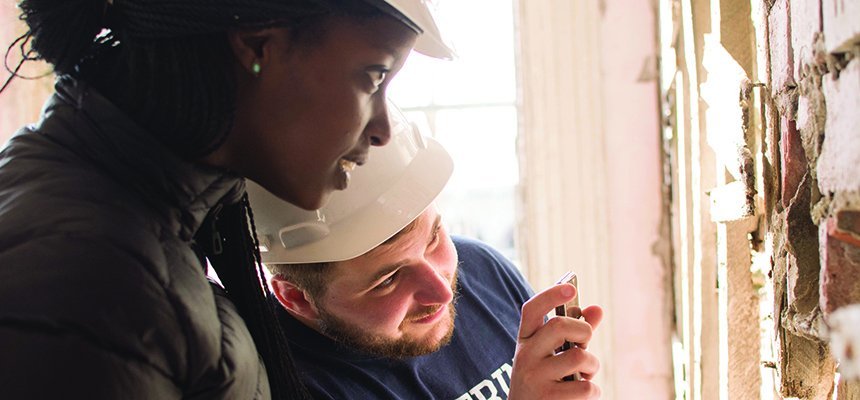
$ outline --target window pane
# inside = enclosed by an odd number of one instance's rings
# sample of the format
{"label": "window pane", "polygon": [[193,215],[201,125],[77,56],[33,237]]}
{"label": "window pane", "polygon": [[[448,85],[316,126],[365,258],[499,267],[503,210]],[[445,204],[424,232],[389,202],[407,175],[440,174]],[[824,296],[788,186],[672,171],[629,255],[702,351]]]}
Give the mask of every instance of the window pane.
{"label": "window pane", "polygon": [[451,154],[455,163],[454,172],[448,185],[437,200],[451,231],[487,242],[511,259],[516,259],[514,244],[515,214],[515,192],[518,181],[518,167],[515,149],[517,128],[515,106],[479,108],[440,111],[436,114],[435,135]]}
{"label": "window pane", "polygon": [[511,259],[516,260],[514,244],[516,186],[518,182],[518,165],[516,155],[517,120],[513,22],[513,3],[509,0],[436,0],[437,16],[441,31],[454,44],[458,59],[451,61],[436,60],[414,53],[389,88],[388,94],[425,133],[438,139],[452,155],[455,165],[454,174],[437,201],[447,226],[452,233],[468,236],[487,242]]}
{"label": "window pane", "polygon": [[516,136],[517,132],[516,109],[512,106],[454,109],[443,110],[436,112],[435,130],[434,135],[446,148],[455,160],[456,168],[448,187],[455,190],[465,190],[504,186],[515,186],[518,182],[518,168],[516,156]]}
{"label": "window pane", "polygon": [[444,61],[429,58],[416,53],[410,56],[404,68],[392,83],[388,94],[402,107],[407,108],[445,105],[514,103],[516,98],[514,51],[513,8],[511,1],[491,0],[448,0],[436,2],[440,29],[453,45],[458,57],[452,61]]}

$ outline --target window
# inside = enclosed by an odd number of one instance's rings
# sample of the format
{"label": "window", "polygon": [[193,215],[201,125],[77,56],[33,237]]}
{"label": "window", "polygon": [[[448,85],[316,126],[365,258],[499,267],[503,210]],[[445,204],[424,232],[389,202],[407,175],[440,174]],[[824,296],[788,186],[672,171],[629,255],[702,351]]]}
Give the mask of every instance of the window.
{"label": "window", "polygon": [[389,90],[389,96],[426,134],[439,140],[455,159],[455,169],[450,182],[437,200],[450,232],[484,240],[512,260],[517,259],[514,243],[516,186],[518,182],[518,166],[516,152],[517,122],[513,8],[512,1],[488,0],[436,0],[436,15],[443,35],[452,41],[458,57],[452,61],[435,60],[416,53],[411,56]]}

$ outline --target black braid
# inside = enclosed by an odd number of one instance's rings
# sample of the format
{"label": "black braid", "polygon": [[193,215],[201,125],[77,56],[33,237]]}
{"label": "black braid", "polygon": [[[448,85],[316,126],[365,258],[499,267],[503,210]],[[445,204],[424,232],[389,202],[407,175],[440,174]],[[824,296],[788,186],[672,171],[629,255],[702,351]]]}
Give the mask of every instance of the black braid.
{"label": "black braid", "polygon": [[244,0],[117,0],[116,6],[121,14],[125,16],[122,28],[126,30],[130,36],[140,38],[164,38],[220,32],[237,26],[248,27],[262,27],[291,22],[297,16],[303,17],[328,13],[332,11],[327,2],[318,0],[288,1]]}
{"label": "black braid", "polygon": [[261,286],[267,289],[268,285],[265,279],[265,274],[263,269],[262,258],[260,253],[259,244],[253,211],[250,205],[248,193],[246,191],[242,198],[242,202],[248,215],[252,237],[254,242],[253,250],[253,254],[257,268],[258,275],[260,278]]}
{"label": "black braid", "polygon": [[22,12],[19,18],[27,23],[30,29],[29,33],[32,38],[32,47],[42,59],[54,65],[54,69],[59,72],[70,72],[92,45],[93,40],[101,30],[104,25],[104,0],[67,1],[45,0],[24,0],[18,4]]}
{"label": "black braid", "polygon": [[216,219],[215,225],[216,231],[223,241],[222,253],[208,255],[211,263],[229,296],[247,325],[266,367],[273,399],[309,399],[310,395],[302,383],[293,361],[286,338],[275,313],[275,303],[266,283],[260,262],[256,235],[252,233],[253,220],[246,193],[241,202],[224,207]]}
{"label": "black braid", "polygon": [[271,26],[289,26],[293,38],[308,44],[322,36],[323,21],[329,15],[344,15],[362,19],[383,15],[379,9],[362,1],[347,0],[114,0],[111,6],[104,0],[21,0],[21,17],[30,27],[27,38],[32,37],[31,49],[41,58],[53,64],[56,74],[73,74],[94,86],[169,149],[185,159],[198,160],[221,146],[232,128],[236,101],[235,61],[227,41],[227,31],[236,28],[257,28]]}
{"label": "black braid", "polygon": [[196,159],[209,153],[221,145],[232,126],[235,113],[236,95],[233,65],[229,62],[231,55],[225,32],[207,35],[180,37],[173,39],[140,41],[120,34],[121,46],[102,45],[103,51],[110,54],[85,61],[78,73],[96,87],[173,152],[187,159]]}

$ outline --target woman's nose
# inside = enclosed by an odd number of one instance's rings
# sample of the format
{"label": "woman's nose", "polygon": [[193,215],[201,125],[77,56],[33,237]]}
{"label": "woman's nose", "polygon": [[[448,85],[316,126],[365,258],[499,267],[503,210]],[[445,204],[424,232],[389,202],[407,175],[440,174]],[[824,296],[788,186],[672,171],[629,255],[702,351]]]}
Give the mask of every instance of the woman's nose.
{"label": "woman's nose", "polygon": [[447,277],[439,273],[439,269],[428,263],[422,267],[421,274],[417,283],[418,289],[415,295],[415,299],[422,305],[428,305],[447,304],[453,299],[453,295],[451,277]]}
{"label": "woman's nose", "polygon": [[384,146],[390,141],[391,135],[391,123],[389,118],[387,102],[384,97],[380,96],[380,99],[374,100],[374,114],[373,116],[365,128],[365,135],[369,135],[369,141],[372,146]]}

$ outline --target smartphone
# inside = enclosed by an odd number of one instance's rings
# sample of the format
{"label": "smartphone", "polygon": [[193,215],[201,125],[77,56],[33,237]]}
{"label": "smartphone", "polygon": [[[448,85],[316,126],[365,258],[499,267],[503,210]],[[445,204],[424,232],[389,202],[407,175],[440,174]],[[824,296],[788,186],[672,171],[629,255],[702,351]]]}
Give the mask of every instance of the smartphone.
{"label": "smartphone", "polygon": [[[575,298],[568,302],[560,305],[555,308],[555,316],[565,316],[578,319],[582,317],[580,305],[580,291],[579,291],[577,275],[573,271],[569,271],[559,279],[555,284],[561,284],[568,283],[573,285],[578,290]],[[563,345],[556,350],[556,354],[569,349],[576,344],[565,341]],[[579,373],[575,373],[564,377],[563,380],[568,381],[581,380],[581,376]]]}

